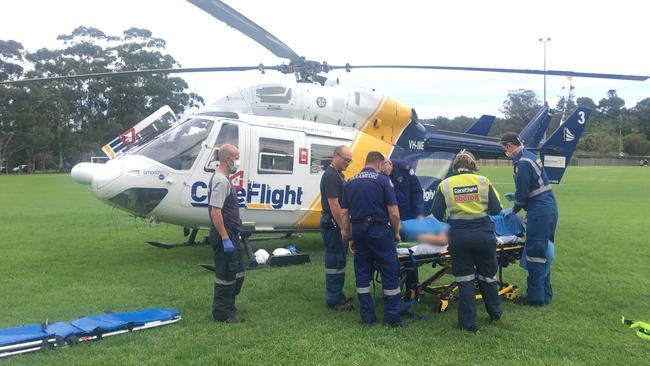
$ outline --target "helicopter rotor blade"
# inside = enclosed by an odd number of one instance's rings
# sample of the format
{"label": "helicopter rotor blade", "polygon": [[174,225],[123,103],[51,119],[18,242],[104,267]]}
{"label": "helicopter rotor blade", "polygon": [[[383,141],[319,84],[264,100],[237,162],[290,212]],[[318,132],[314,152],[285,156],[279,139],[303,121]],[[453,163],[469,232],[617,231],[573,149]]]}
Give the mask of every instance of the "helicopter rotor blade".
{"label": "helicopter rotor blade", "polygon": [[442,70],[467,71],[489,72],[502,73],[531,74],[540,75],[563,76],[590,78],[626,80],[639,81],[646,81],[650,76],[646,75],[634,75],[580,72],[551,70],[520,69],[498,68],[466,67],[444,66],[405,65],[359,65],[355,66],[347,64],[344,66],[328,66],[330,70],[342,69],[349,72],[353,69],[419,69]]}
{"label": "helicopter rotor blade", "polygon": [[257,24],[221,1],[217,0],[186,0],[214,17],[239,31],[255,41],[279,57],[288,59],[294,62],[300,61],[301,57],[289,47],[277,38]]}
{"label": "helicopter rotor blade", "polygon": [[208,67],[186,68],[153,69],[145,70],[134,70],[94,73],[80,74],[76,75],[58,76],[16,80],[0,81],[0,85],[7,84],[21,84],[38,82],[55,81],[78,79],[84,79],[110,77],[120,76],[141,75],[164,74],[196,73],[205,72],[225,72],[248,71],[255,70],[263,72],[266,70],[278,70],[278,66],[265,66],[261,64],[257,66],[243,66],[221,67]]}

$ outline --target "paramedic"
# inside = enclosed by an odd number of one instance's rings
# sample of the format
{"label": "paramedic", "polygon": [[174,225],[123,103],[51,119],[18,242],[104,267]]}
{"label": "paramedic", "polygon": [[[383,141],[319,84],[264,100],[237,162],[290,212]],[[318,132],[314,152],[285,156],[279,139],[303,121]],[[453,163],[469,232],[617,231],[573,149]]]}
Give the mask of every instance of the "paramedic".
{"label": "paramedic", "polygon": [[557,204],[547,176],[540,159],[533,153],[526,150],[522,144],[518,134],[511,132],[503,135],[500,142],[507,157],[511,158],[514,169],[515,188],[513,213],[516,213],[522,209],[526,209],[527,229],[526,258],[528,273],[527,288],[527,298],[520,298],[517,302],[521,304],[539,306],[549,304],[552,299],[552,289],[550,281],[550,272],[546,268],[548,240],[554,242],[554,236],[558,218]]}
{"label": "paramedic", "polygon": [[394,159],[385,161],[382,167],[382,173],[388,176],[393,184],[400,214],[401,220],[420,219],[424,218],[423,211],[423,190],[413,168],[406,160]]}
{"label": "paramedic", "polygon": [[502,314],[499,304],[496,274],[497,270],[496,253],[496,238],[494,225],[489,216],[498,214],[502,208],[496,191],[486,177],[474,174],[478,169],[475,157],[469,152],[462,150],[453,160],[452,167],[458,174],[443,180],[439,185],[434,197],[432,214],[439,220],[446,218],[450,226],[449,235],[449,251],[452,257],[452,271],[459,289],[458,323],[461,329],[477,333],[476,312],[475,283],[478,279],[479,289],[483,297],[486,309],[492,321],[497,322]]}
{"label": "paramedic", "polygon": [[377,268],[381,275],[384,297],[384,325],[394,327],[405,326],[400,317],[401,305],[401,293],[399,281],[399,264],[395,245],[400,241],[399,230],[399,212],[393,186],[389,178],[380,173],[385,158],[380,152],[374,151],[368,153],[365,163],[365,168],[348,182],[345,188],[342,203],[342,214],[350,219],[342,222],[342,235],[345,240],[349,240],[351,251],[354,247],[354,263],[357,293],[360,304],[361,321],[365,325],[372,325],[376,320],[375,305],[370,292],[370,282],[373,268]]}

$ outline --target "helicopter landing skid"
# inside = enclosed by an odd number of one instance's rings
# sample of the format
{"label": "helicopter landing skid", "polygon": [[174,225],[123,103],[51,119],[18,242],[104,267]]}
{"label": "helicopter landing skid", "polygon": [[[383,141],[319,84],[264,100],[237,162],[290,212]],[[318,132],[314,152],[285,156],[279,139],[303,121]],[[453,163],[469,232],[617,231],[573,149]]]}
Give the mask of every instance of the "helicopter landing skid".
{"label": "helicopter landing skid", "polygon": [[[246,271],[257,269],[267,268],[271,266],[267,264],[260,265],[255,262],[252,262],[256,265],[250,265],[246,267],[245,268]],[[214,268],[215,268],[214,264],[199,264],[199,266],[209,271],[214,272]]]}
{"label": "helicopter landing skid", "polygon": [[184,243],[175,244],[152,241],[147,241],[147,243],[155,247],[163,249],[170,249],[180,247],[190,247],[206,245],[209,243],[206,237],[202,242],[197,242],[196,239],[199,229],[191,229],[191,233],[187,228],[184,228],[184,233],[189,233],[188,240]]}
{"label": "helicopter landing skid", "polygon": [[252,241],[261,241],[276,240],[287,239],[291,237],[293,233],[294,232],[288,232],[284,234],[279,236],[269,237],[254,237],[256,238],[251,237],[247,240]]}

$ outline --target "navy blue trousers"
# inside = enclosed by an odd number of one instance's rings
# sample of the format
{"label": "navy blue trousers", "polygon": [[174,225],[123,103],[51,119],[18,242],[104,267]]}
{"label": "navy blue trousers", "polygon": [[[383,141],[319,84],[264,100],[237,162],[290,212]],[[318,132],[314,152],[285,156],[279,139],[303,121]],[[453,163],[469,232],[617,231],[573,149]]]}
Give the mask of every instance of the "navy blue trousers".
{"label": "navy blue trousers", "polygon": [[347,243],[343,243],[341,237],[340,229],[332,223],[331,216],[327,214],[322,214],[320,222],[320,230],[325,246],[325,273],[326,295],[326,302],[329,307],[333,307],[344,303],[346,299],[343,291],[345,279],[345,270],[347,259]]}
{"label": "navy blue trousers", "polygon": [[551,302],[553,294],[550,280],[551,274],[550,270],[547,271],[546,260],[547,247],[549,240],[555,242],[554,237],[558,219],[557,205],[553,204],[546,208],[538,208],[527,211],[526,240],[526,258],[528,273],[527,286],[527,301],[532,304],[539,305],[547,304]]}
{"label": "navy blue trousers", "polygon": [[238,230],[227,229],[228,235],[234,246],[235,250],[231,253],[225,253],[223,250],[223,244],[220,234],[212,227],[209,236],[209,240],[212,250],[215,268],[215,277],[212,313],[214,320],[219,321],[225,321],[234,314],[235,308],[235,298],[240,293],[244,280],[244,269],[241,250],[239,241],[240,239]]}
{"label": "navy blue trousers", "polygon": [[370,284],[373,269],[377,268],[381,276],[384,296],[384,323],[391,324],[400,322],[401,298],[401,293],[399,279],[399,266],[393,234],[391,228],[386,224],[374,224],[367,230],[360,224],[352,224],[352,235],[355,246],[354,264],[357,292],[360,304],[361,321],[365,324],[373,324],[376,320],[375,305],[371,295]]}
{"label": "navy blue trousers", "polygon": [[452,256],[452,271],[459,289],[458,323],[461,328],[468,329],[476,327],[476,311],[475,285],[477,281],[485,306],[486,310],[492,319],[498,319],[502,316],[499,304],[496,274],[497,270],[496,251],[496,237],[493,231],[474,231],[456,230],[452,229],[449,233],[449,251]]}

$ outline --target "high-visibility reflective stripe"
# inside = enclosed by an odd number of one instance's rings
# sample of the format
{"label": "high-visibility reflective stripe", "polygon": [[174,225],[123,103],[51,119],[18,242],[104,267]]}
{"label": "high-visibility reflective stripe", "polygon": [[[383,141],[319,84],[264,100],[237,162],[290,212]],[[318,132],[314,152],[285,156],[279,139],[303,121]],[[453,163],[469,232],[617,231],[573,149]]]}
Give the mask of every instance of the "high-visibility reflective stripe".
{"label": "high-visibility reflective stripe", "polygon": [[523,157],[519,159],[530,163],[533,168],[538,176],[538,183],[540,187],[537,189],[530,192],[529,191],[528,197],[533,197],[551,189],[550,185],[545,185],[544,182],[542,175],[541,167],[536,162],[531,159]]}
{"label": "high-visibility reflective stripe", "polygon": [[325,268],[325,273],[328,274],[343,274],[345,273],[345,269],[337,269]]}
{"label": "high-visibility reflective stripe", "polygon": [[215,278],[215,283],[221,285],[233,285],[237,282],[235,280],[231,281],[224,280],[217,278]]}
{"label": "high-visibility reflective stripe", "polygon": [[466,282],[473,281],[475,278],[475,274],[470,274],[472,275],[459,276],[455,276],[454,278],[455,282]]}
{"label": "high-visibility reflective stripe", "polygon": [[447,205],[448,206],[453,202],[450,187],[450,183],[448,179],[445,179],[443,182],[443,194],[444,194]]}
{"label": "high-visibility reflective stripe", "polygon": [[489,193],[489,189],[486,178],[482,176],[478,176],[480,189],[481,191],[481,199],[482,205],[484,210],[487,211],[488,207]]}
{"label": "high-visibility reflective stripe", "polygon": [[485,277],[479,274],[478,276],[477,274],[477,279],[484,282],[488,283],[492,283],[497,281],[496,276],[490,277]]}
{"label": "high-visibility reflective stripe", "polygon": [[356,290],[358,294],[363,294],[370,293],[370,287],[357,287]]}
{"label": "high-visibility reflective stripe", "polygon": [[239,278],[244,278],[245,274],[244,272],[240,272],[236,273],[235,277],[238,279]]}
{"label": "high-visibility reflective stripe", "polygon": [[533,197],[547,191],[551,190],[551,186],[549,185],[544,185],[539,188],[530,192],[529,191],[528,197]]}
{"label": "high-visibility reflective stripe", "polygon": [[526,256],[526,260],[530,262],[537,263],[546,263],[547,261],[547,259],[546,258],[538,257],[534,257]]}
{"label": "high-visibility reflective stripe", "polygon": [[399,295],[401,292],[400,288],[399,287],[395,289],[384,289],[383,291],[384,295],[389,296]]}
{"label": "high-visibility reflective stripe", "polygon": [[449,215],[449,219],[474,219],[489,216],[485,213],[471,214],[469,213],[455,213]]}

